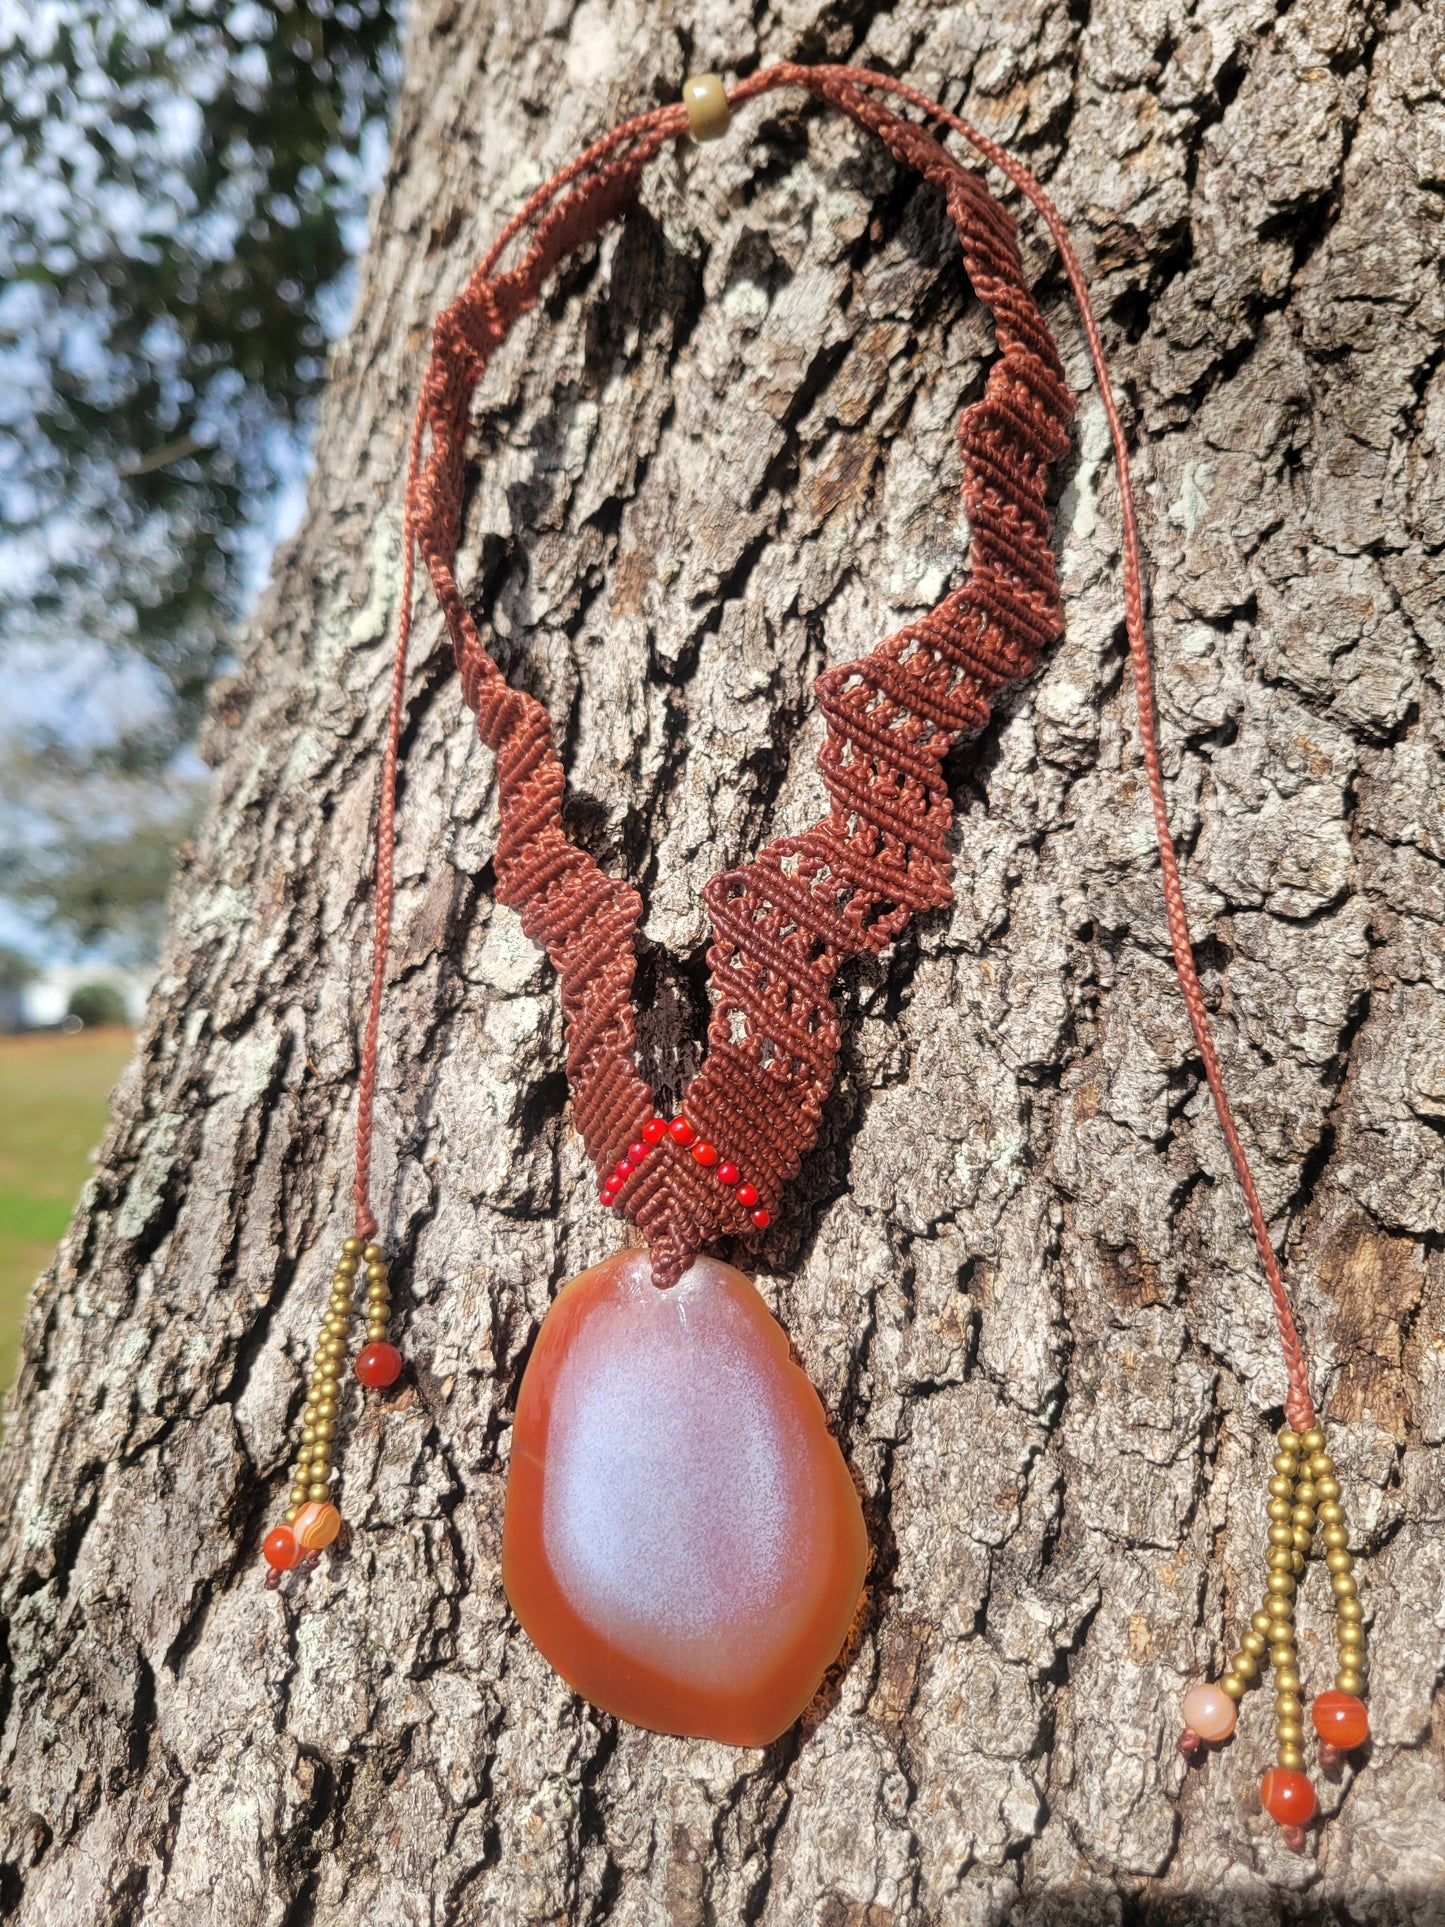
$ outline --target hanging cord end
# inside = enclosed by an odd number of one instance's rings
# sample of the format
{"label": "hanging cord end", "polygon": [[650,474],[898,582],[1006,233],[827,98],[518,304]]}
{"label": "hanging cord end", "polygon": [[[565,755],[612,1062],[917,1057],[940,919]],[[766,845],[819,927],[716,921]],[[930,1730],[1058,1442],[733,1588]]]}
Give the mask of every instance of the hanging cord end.
{"label": "hanging cord end", "polygon": [[682,98],[687,110],[689,131],[697,142],[717,140],[729,130],[731,109],[723,82],[716,73],[689,76],[683,85]]}
{"label": "hanging cord end", "polygon": [[333,1468],[334,1442],[337,1435],[341,1369],[348,1352],[359,1284],[365,1284],[366,1345],[356,1362],[356,1375],[366,1387],[384,1387],[394,1382],[402,1370],[401,1354],[387,1340],[391,1308],[389,1273],[382,1248],[358,1233],[344,1240],[335,1265],[330,1294],[312,1364],[295,1473],[283,1519],[266,1537],[262,1553],[269,1570],[266,1586],[273,1590],[285,1570],[310,1570],[341,1530],[342,1518],[334,1501]]}
{"label": "hanging cord end", "polygon": [[1306,1828],[1317,1812],[1317,1796],[1306,1771],[1304,1697],[1294,1626],[1295,1596],[1318,1530],[1335,1605],[1339,1664],[1333,1688],[1317,1695],[1310,1710],[1323,1769],[1336,1766],[1343,1752],[1364,1743],[1369,1735],[1368,1715],[1361,1696],[1364,1680],[1364,1634],[1338,1480],[1319,1425],[1300,1431],[1288,1425],[1278,1434],[1269,1487],[1266,1596],[1217,1685],[1195,1685],[1185,1696],[1183,1711],[1187,1723],[1179,1749],[1192,1759],[1200,1741],[1223,1741],[1234,1731],[1237,1703],[1266,1667],[1273,1668],[1277,1763],[1262,1776],[1259,1804],[1280,1826],[1282,1842],[1292,1851],[1303,1851]]}

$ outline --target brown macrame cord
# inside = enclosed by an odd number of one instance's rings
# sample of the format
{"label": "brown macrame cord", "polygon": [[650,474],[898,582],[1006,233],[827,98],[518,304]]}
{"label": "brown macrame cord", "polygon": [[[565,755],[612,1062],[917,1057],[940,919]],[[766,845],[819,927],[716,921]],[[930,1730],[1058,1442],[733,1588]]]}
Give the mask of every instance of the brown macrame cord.
{"label": "brown macrame cord", "polygon": [[[959,734],[983,726],[997,691],[1030,673],[1063,624],[1044,498],[1049,465],[1066,452],[1073,405],[1054,344],[1024,278],[1012,220],[986,187],[922,129],[869,95],[890,93],[963,138],[1032,201],[1059,250],[1079,311],[1112,438],[1120,486],[1126,630],[1172,950],[1182,994],[1269,1287],[1288,1373],[1287,1418],[1301,1432],[1315,1423],[1303,1353],[1266,1221],[1228,1101],[1191,945],[1159,763],[1138,533],[1127,448],[1082,270],[1059,213],[1031,174],[968,123],[902,82],[866,69],[778,63],[728,90],[731,105],[792,85],[838,106],[943,193],[973,290],[993,315],[999,351],[981,399],[963,411],[958,428],[971,547],[968,577],[932,610],[856,661],[824,671],[816,684],[828,731],[819,762],[833,807],[809,832],[769,843],[750,864],[715,878],[704,891],[714,937],[708,956],[715,992],[706,1060],[684,1097],[687,1120],[746,1173],[769,1210],[815,1140],[840,1041],[831,983],[844,958],[890,944],[914,912],[950,903],[949,799],[940,766]],[[355,1195],[358,1235],[375,1234],[370,1191],[378,1037],[392,914],[396,771],[418,548],[425,559],[456,653],[463,695],[498,763],[497,896],[546,950],[559,976],[576,1126],[599,1173],[613,1169],[655,1109],[636,1067],[632,987],[641,898],[568,840],[561,818],[565,779],[544,706],[504,681],[455,582],[471,396],[490,359],[563,257],[590,241],[633,201],[643,168],[689,125],[680,103],[623,122],[538,189],[507,225],[458,298],[438,317],[409,450],[402,597],[378,810],[374,956],[360,1067]],[[622,1183],[616,1202],[648,1239],[656,1282],[670,1286],[709,1240],[754,1229],[746,1208],[668,1137]],[[531,237],[515,267],[499,271],[501,255],[523,234]]]}

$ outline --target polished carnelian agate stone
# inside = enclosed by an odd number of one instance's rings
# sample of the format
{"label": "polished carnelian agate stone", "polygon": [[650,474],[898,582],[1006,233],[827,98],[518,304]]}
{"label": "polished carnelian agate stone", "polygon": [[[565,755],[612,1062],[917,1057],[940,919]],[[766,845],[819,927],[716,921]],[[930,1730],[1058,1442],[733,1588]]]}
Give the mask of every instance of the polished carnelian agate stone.
{"label": "polished carnelian agate stone", "polygon": [[562,1290],[544,1322],[517,1401],[501,1560],[505,1589],[521,1624],[558,1674],[593,1704],[641,1727],[744,1745],[765,1745],[796,1720],[843,1643],[861,1591],[867,1541],[859,1502],[814,1388],[790,1357],[787,1340],[750,1281],[735,1269],[704,1257],[668,1292],[653,1287],[647,1252],[635,1250],[579,1275]]}

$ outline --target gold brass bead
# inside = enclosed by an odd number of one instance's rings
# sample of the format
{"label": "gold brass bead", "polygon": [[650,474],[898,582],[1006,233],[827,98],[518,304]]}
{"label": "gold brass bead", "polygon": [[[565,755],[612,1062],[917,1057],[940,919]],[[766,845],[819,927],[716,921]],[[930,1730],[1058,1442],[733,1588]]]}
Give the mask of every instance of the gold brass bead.
{"label": "gold brass bead", "polygon": [[1273,1497],[1289,1499],[1293,1493],[1294,1479],[1280,1475],[1276,1475],[1269,1480],[1268,1489]]}
{"label": "gold brass bead", "polygon": [[1309,1429],[1301,1436],[1301,1449],[1307,1454],[1311,1455],[1324,1449],[1325,1437],[1323,1430],[1317,1426]]}
{"label": "gold brass bead", "polygon": [[1357,1598],[1345,1597],[1337,1599],[1336,1610],[1337,1619],[1342,1623],[1360,1623],[1363,1619],[1363,1609]]}
{"label": "gold brass bead", "polygon": [[388,1324],[385,1318],[368,1322],[366,1333],[367,1343],[376,1343],[386,1339],[388,1331]]}
{"label": "gold brass bead", "polygon": [[289,1505],[283,1514],[283,1523],[291,1525],[299,1514],[301,1505],[294,1503]]}
{"label": "gold brass bead", "polygon": [[1327,1476],[1316,1481],[1314,1485],[1315,1494],[1320,1501],[1338,1501],[1341,1489],[1337,1480],[1331,1476]]}
{"label": "gold brass bead", "polygon": [[1301,1687],[1300,1675],[1295,1667],[1279,1668],[1276,1673],[1276,1691],[1296,1696],[1300,1694]]}
{"label": "gold brass bead", "polygon": [[359,1262],[357,1257],[347,1254],[338,1259],[335,1266],[335,1275],[354,1278],[359,1268]]}
{"label": "gold brass bead", "polygon": [[1271,1524],[1268,1530],[1268,1541],[1271,1545],[1280,1546],[1288,1546],[1292,1544],[1292,1530],[1288,1522],[1277,1522]]}
{"label": "gold brass bead", "polygon": [[1364,1645],[1364,1634],[1361,1626],[1353,1623],[1343,1623],[1336,1627],[1336,1642],[1342,1652],[1351,1649],[1362,1650]]}
{"label": "gold brass bead", "polygon": [[1270,1664],[1277,1670],[1294,1666],[1297,1661],[1293,1645],[1281,1642],[1271,1647],[1269,1651]]}
{"label": "gold brass bead", "polygon": [[1331,1574],[1331,1587],[1336,1599],[1353,1599],[1357,1593],[1357,1583],[1351,1572],[1336,1572]]}
{"label": "gold brass bead", "polygon": [[315,1481],[307,1489],[307,1498],[309,1502],[318,1503],[326,1501],[329,1496],[329,1484],[324,1481]]}
{"label": "gold brass bead", "polygon": [[1289,1427],[1284,1427],[1277,1436],[1277,1447],[1281,1451],[1298,1453],[1301,1444],[1300,1435]]}
{"label": "gold brass bead", "polygon": [[1292,1619],[1294,1608],[1292,1599],[1287,1595],[1270,1594],[1263,1602],[1264,1608],[1275,1621]]}
{"label": "gold brass bead", "polygon": [[366,1266],[365,1276],[369,1284],[387,1283],[389,1273],[388,1266],[384,1263],[371,1263]]}
{"label": "gold brass bead", "polygon": [[1302,1749],[1296,1744],[1282,1742],[1277,1749],[1276,1760],[1280,1768],[1293,1771],[1299,1771],[1303,1769],[1305,1761]]}
{"label": "gold brass bead", "polygon": [[385,1252],[379,1244],[367,1242],[361,1254],[366,1263],[382,1262],[385,1258]]}
{"label": "gold brass bead", "polygon": [[1305,1478],[1296,1483],[1295,1492],[1295,1503],[1300,1506],[1311,1507],[1315,1505],[1318,1495],[1317,1486]]}
{"label": "gold brass bead", "polygon": [[1287,1546],[1271,1546],[1266,1554],[1267,1564],[1272,1571],[1288,1571],[1292,1569],[1293,1555],[1292,1549]]}
{"label": "gold brass bead", "polygon": [[323,1441],[331,1441],[336,1435],[337,1427],[334,1419],[318,1420],[315,1429],[317,1438]]}
{"label": "gold brass bead", "polygon": [[1246,1688],[1246,1682],[1233,1673],[1226,1673],[1218,1682],[1219,1689],[1228,1697],[1236,1701],[1242,1698]]}
{"label": "gold brass bead", "polygon": [[1309,1550],[1313,1534],[1305,1527],[1293,1527],[1292,1532],[1293,1548],[1301,1554]]}
{"label": "gold brass bead", "polygon": [[1274,1627],[1273,1617],[1266,1610],[1262,1609],[1253,1614],[1250,1622],[1252,1630],[1268,1638]]}
{"label": "gold brass bead", "polygon": [[1332,1548],[1325,1554],[1325,1562],[1331,1572],[1337,1574],[1349,1574],[1353,1569],[1353,1556],[1349,1551],[1342,1548]]}
{"label": "gold brass bead", "polygon": [[1272,1461],[1277,1474],[1286,1478],[1292,1478],[1297,1474],[1299,1465],[1298,1458],[1293,1452],[1282,1451],[1277,1453]]}
{"label": "gold brass bead", "polygon": [[1306,1530],[1313,1530],[1316,1523],[1317,1515],[1312,1507],[1301,1505],[1296,1505],[1291,1510],[1290,1517],[1292,1524]]}
{"label": "gold brass bead", "polygon": [[1299,1746],[1304,1737],[1303,1726],[1293,1719],[1278,1718],[1276,1725],[1277,1740],[1282,1744]]}
{"label": "gold brass bead", "polygon": [[1281,1522],[1287,1522],[1291,1516],[1291,1507],[1288,1498],[1271,1498],[1267,1508],[1267,1515],[1272,1521]]}
{"label": "gold brass bead", "polygon": [[314,1427],[308,1425],[302,1429],[301,1436],[302,1445],[308,1447],[315,1441],[317,1434]]}
{"label": "gold brass bead", "polygon": [[1257,1661],[1252,1654],[1241,1651],[1232,1662],[1230,1669],[1234,1675],[1248,1682],[1256,1678],[1259,1670]]}
{"label": "gold brass bead", "polygon": [[1277,1718],[1301,1721],[1303,1713],[1303,1702],[1294,1694],[1277,1693],[1275,1699],[1275,1710]]}
{"label": "gold brass bead", "polygon": [[291,1503],[298,1506],[306,1501],[307,1491],[306,1485],[298,1480],[290,1487],[289,1498]]}
{"label": "gold brass bead", "polygon": [[1342,1668],[1335,1676],[1335,1685],[1337,1690],[1359,1697],[1363,1686],[1363,1675],[1360,1670],[1353,1668]]}
{"label": "gold brass bead", "polygon": [[360,1257],[363,1249],[363,1242],[360,1238],[353,1235],[346,1238],[343,1242],[341,1248],[342,1255],[348,1257]]}
{"label": "gold brass bead", "polygon": [[1267,1650],[1267,1640],[1263,1635],[1251,1629],[1241,1639],[1241,1650],[1257,1659]]}
{"label": "gold brass bead", "polygon": [[1321,1523],[1328,1525],[1344,1524],[1344,1516],[1343,1509],[1336,1501],[1325,1501],[1318,1506],[1318,1516]]}
{"label": "gold brass bead", "polygon": [[1323,1452],[1318,1452],[1310,1456],[1308,1467],[1311,1477],[1317,1481],[1322,1477],[1333,1475],[1335,1469],[1333,1460],[1329,1455]]}
{"label": "gold brass bead", "polygon": [[1305,1563],[1304,1553],[1296,1550],[1291,1552],[1291,1569],[1297,1576],[1303,1572]]}
{"label": "gold brass bead", "polygon": [[1326,1548],[1334,1549],[1348,1547],[1348,1531],[1343,1525],[1326,1525],[1321,1532],[1322,1542]]}

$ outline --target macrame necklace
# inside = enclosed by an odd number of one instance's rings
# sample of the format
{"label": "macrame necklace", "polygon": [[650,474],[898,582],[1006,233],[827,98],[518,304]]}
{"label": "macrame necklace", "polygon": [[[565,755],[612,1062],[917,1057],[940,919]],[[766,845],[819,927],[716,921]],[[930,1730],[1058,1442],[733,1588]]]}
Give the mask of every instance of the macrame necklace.
{"label": "macrame necklace", "polygon": [[[548,954],[560,981],[575,1126],[599,1174],[601,1194],[646,1240],[566,1284],[544,1321],[517,1400],[504,1528],[502,1579],[519,1621],[561,1676],[597,1706],[645,1727],[743,1744],[766,1744],[796,1719],[843,1645],[862,1590],[868,1550],[860,1504],[818,1398],[750,1280],[702,1252],[713,1242],[762,1232],[818,1131],[840,1041],[830,985],[845,958],[888,946],[914,913],[950,903],[946,755],[959,735],[982,727],[998,690],[1030,673],[1063,624],[1044,499],[1049,466],[1067,452],[1073,404],[1055,347],[1024,278],[1010,215],[928,132],[877,98],[888,94],[965,140],[1034,204],[1056,244],[1077,303],[1118,461],[1127,636],[1173,956],[1201,1061],[1242,1193],[1277,1321],[1289,1388],[1269,1492],[1266,1592],[1222,1678],[1185,1693],[1185,1755],[1228,1739],[1244,1692],[1273,1666],[1278,1750],[1260,1799],[1297,1847],[1317,1802],[1305,1769],[1303,1691],[1293,1632],[1293,1596],[1318,1530],[1335,1602],[1340,1670],[1311,1706],[1322,1764],[1365,1741],[1362,1616],[1334,1470],[1316,1419],[1291,1306],[1226,1094],[1191,948],[1156,744],[1139,547],[1127,449],[1082,271],[1061,219],[1035,178],[966,122],[900,81],[865,69],[779,63],[726,90],[713,74],[687,81],[683,101],[625,121],[556,174],[513,217],[461,294],[438,318],[409,453],[402,599],[377,826],[374,956],[359,1082],[355,1233],[343,1242],[309,1382],[298,1464],[284,1521],[265,1538],[268,1584],[315,1561],[341,1528],[333,1463],[343,1371],[362,1287],[367,1339],[354,1368],[364,1387],[393,1385],[403,1362],[389,1340],[390,1280],[371,1201],[371,1153],[380,1011],[391,924],[396,770],[418,547],[446,618],[466,701],[497,764],[496,894]],[[782,87],[800,87],[848,115],[943,193],[974,292],[992,314],[999,349],[982,398],[964,410],[958,427],[971,546],[968,579],[868,655],[818,676],[829,814],[705,886],[714,1000],[706,1058],[675,1116],[662,1117],[634,1062],[633,943],[642,901],[568,839],[561,820],[565,779],[544,707],[505,683],[455,581],[470,398],[490,359],[560,261],[628,208],[647,164],[675,137],[722,135],[736,106]],[[523,236],[526,248],[509,270],[499,260]]]}

